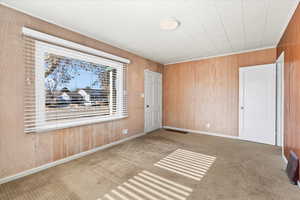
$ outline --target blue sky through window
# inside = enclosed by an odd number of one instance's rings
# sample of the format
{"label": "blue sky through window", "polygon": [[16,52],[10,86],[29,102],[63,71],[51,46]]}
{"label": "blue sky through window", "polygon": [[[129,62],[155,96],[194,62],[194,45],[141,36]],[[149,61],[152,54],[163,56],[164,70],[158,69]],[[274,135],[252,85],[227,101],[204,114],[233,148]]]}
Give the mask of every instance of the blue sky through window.
{"label": "blue sky through window", "polygon": [[103,73],[111,69],[107,66],[104,66],[99,64],[91,63],[84,61],[76,59],[71,58],[67,58],[50,54],[52,55],[46,55],[46,58],[52,58],[45,61],[45,65],[46,71],[49,70],[50,66],[53,65],[55,58],[58,64],[57,64],[53,71],[45,77],[45,83],[46,89],[54,91],[58,91],[63,88],[67,88],[71,91],[76,91],[77,89],[86,88],[88,87],[94,89],[101,89],[101,73],[103,79]]}
{"label": "blue sky through window", "polygon": [[58,88],[59,90],[65,87],[69,89],[70,91],[74,91],[79,88],[84,88],[89,87],[93,89],[100,89],[100,83],[98,84],[94,84],[93,86],[93,83],[97,81],[98,78],[96,74],[92,72],[83,70],[84,69],[79,69],[78,72],[79,75],[70,80],[70,82],[69,83],[65,83],[63,84]]}

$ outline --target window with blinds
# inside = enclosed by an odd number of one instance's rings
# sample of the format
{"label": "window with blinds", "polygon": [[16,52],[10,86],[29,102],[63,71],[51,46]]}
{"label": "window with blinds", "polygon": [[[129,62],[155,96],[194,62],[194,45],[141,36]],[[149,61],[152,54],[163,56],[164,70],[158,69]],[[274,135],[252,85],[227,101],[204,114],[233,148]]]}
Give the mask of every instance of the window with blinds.
{"label": "window with blinds", "polygon": [[126,73],[127,69],[125,64],[103,58],[71,49],[55,45],[24,36],[25,46],[25,58],[26,62],[24,112],[24,128],[26,133],[39,132],[105,121],[119,119],[127,116]]}

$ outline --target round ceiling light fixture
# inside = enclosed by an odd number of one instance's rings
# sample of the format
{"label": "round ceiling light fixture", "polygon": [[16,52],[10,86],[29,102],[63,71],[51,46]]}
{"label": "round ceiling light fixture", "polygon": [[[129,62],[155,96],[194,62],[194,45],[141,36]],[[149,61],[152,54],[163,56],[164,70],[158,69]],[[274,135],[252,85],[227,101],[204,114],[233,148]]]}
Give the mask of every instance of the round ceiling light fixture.
{"label": "round ceiling light fixture", "polygon": [[161,20],[160,24],[160,28],[163,30],[169,30],[169,31],[177,29],[179,27],[180,23],[179,21],[173,18],[169,18]]}

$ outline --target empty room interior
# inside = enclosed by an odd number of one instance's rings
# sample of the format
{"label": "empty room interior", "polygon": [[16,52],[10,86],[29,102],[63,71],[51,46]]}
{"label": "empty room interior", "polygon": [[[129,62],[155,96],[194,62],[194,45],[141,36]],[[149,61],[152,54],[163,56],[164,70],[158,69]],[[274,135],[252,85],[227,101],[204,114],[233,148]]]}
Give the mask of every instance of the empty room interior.
{"label": "empty room interior", "polygon": [[300,9],[299,0],[93,0],[0,0],[0,200],[300,200],[300,191]]}

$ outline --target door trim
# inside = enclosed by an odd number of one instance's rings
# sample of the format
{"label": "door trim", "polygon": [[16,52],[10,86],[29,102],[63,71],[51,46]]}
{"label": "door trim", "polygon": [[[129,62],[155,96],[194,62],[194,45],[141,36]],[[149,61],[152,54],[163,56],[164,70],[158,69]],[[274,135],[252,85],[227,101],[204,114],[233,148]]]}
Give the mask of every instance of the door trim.
{"label": "door trim", "polygon": [[[276,61],[276,65],[277,64],[281,62],[282,62],[281,77],[281,97],[277,96],[277,100],[279,98],[281,98],[281,120],[282,118],[281,125],[281,141],[282,155],[283,159],[287,160],[286,159],[284,152],[284,115],[285,111],[284,104],[285,101],[284,96],[284,68],[285,70],[284,61],[284,50],[277,59]],[[277,128],[277,124],[278,122],[276,119],[276,127]],[[276,132],[278,132],[278,130],[276,129]],[[278,117],[277,114],[276,117]],[[277,66],[276,67],[277,69]]]}

